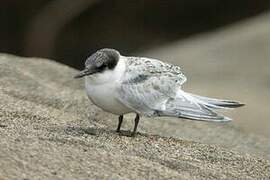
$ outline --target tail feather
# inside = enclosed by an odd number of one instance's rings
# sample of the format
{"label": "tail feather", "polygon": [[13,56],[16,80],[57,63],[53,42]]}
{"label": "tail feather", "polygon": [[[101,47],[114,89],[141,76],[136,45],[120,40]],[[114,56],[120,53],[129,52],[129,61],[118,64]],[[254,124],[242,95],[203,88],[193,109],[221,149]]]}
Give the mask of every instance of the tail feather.
{"label": "tail feather", "polygon": [[207,121],[222,122],[231,121],[232,119],[216,112],[213,110],[218,109],[235,108],[243,106],[244,104],[233,101],[210,98],[196,95],[185,92],[181,90],[179,90],[174,98],[169,98],[164,104],[164,108],[160,109],[155,109],[155,111],[158,115],[163,116],[170,116],[188,119],[193,120],[203,121]]}
{"label": "tail feather", "polygon": [[215,112],[214,109],[231,108],[233,108],[243,106],[243,104],[232,101],[226,100],[222,100],[209,98],[191,94],[185,92],[181,90],[179,90],[175,98],[170,98],[166,101],[164,105],[165,108],[161,110],[156,110],[157,114],[161,116],[170,116],[177,117],[194,120],[203,121],[209,121],[220,122],[231,121],[231,119],[227,117]]}
{"label": "tail feather", "polygon": [[[169,108],[170,106],[171,105],[167,104],[168,105],[166,109],[161,111],[157,110],[155,111],[157,112],[159,116],[169,116],[187,119],[189,120],[204,121],[221,122],[225,122],[233,120],[228,117],[222,115],[215,112],[209,108],[201,104],[197,104],[193,107],[186,108],[182,106],[177,107],[173,108]],[[171,103],[175,104],[173,105],[178,104],[177,100]]]}

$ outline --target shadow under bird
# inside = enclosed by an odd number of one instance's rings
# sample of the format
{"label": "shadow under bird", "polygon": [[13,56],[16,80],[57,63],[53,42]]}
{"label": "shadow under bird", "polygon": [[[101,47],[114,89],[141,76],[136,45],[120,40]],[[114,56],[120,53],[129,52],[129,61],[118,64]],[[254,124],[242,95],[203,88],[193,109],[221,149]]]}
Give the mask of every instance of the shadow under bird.
{"label": "shadow under bird", "polygon": [[142,57],[129,57],[121,55],[117,50],[105,48],[97,51],[88,58],[85,63],[85,69],[73,78],[78,78],[85,77],[85,86],[87,94],[91,101],[96,105],[106,111],[114,114],[119,115],[119,123],[116,131],[120,132],[121,125],[123,120],[123,115],[129,113],[136,113],[135,123],[132,135],[136,134],[138,123],[139,123],[140,115],[144,115],[152,117],[159,116],[166,116],[182,118],[193,120],[221,122],[230,121],[231,119],[215,112],[214,110],[228,108],[235,108],[245,105],[234,101],[217,99],[200,96],[185,92],[181,89],[186,80],[185,76],[182,72],[180,67],[172,64],[167,63],[154,59]]}

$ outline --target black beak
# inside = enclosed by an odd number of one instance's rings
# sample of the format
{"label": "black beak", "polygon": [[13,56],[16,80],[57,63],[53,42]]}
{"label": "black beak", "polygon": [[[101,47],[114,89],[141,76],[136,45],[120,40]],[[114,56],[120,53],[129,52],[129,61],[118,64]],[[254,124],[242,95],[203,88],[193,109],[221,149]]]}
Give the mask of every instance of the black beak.
{"label": "black beak", "polygon": [[74,78],[81,78],[88,75],[92,74],[94,73],[90,70],[92,69],[85,69],[81,71],[76,75],[75,74]]}

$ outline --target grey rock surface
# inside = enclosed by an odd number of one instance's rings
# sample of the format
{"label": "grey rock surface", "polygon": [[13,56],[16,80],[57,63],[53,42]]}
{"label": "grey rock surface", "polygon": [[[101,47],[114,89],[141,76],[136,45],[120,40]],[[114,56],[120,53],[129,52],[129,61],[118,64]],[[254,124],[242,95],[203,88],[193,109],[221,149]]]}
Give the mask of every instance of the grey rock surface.
{"label": "grey rock surface", "polygon": [[[96,107],[87,99],[83,87],[83,82],[72,78],[77,71],[66,66],[48,60],[35,58],[23,58],[4,54],[0,54],[0,61],[0,178],[5,179],[236,179],[240,177],[244,179],[266,179],[270,177],[270,161],[253,154],[255,149],[265,156],[266,149],[261,138],[253,139],[253,137],[242,133],[230,125],[220,125],[218,133],[213,127],[195,123],[189,125],[190,130],[183,124],[191,122],[184,122],[177,119],[149,119],[143,118],[139,128],[140,134],[134,138],[125,135],[128,131],[121,135],[114,132],[117,124],[117,117],[102,111]],[[185,140],[185,137],[192,137],[196,134],[201,135],[202,130],[204,142],[210,142],[215,138],[221,145],[230,139],[234,144],[238,144],[240,152],[219,146]],[[123,129],[131,129],[133,122],[130,116],[126,117]],[[185,134],[184,139],[177,137],[182,130]]]}

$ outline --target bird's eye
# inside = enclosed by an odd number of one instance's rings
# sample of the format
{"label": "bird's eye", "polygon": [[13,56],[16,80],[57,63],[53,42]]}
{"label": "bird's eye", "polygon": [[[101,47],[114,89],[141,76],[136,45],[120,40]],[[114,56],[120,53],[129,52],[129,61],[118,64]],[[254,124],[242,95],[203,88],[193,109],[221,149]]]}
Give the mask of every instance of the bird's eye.
{"label": "bird's eye", "polygon": [[104,64],[101,65],[96,68],[100,71],[99,72],[104,70],[106,67],[106,65]]}

